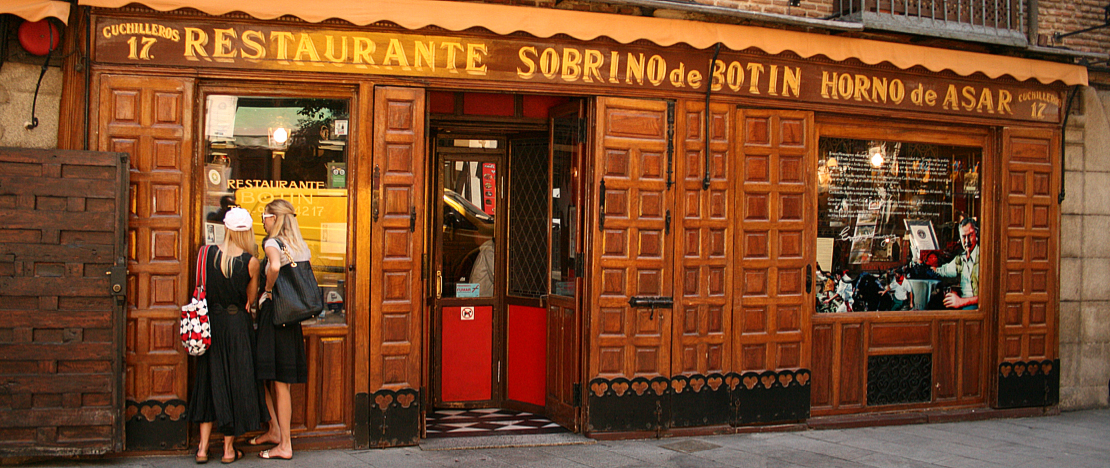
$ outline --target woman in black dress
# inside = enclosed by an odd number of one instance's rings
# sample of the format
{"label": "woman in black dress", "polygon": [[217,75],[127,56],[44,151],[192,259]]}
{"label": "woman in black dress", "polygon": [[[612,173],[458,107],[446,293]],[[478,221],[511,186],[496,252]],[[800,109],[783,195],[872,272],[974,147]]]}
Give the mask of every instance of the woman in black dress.
{"label": "woman in black dress", "polygon": [[209,439],[214,424],[224,438],[222,462],[231,463],[242,457],[242,452],[235,449],[233,443],[236,436],[260,429],[261,423],[268,415],[263,410],[263,393],[254,376],[255,372],[253,359],[254,337],[249,307],[256,300],[260,263],[254,256],[256,249],[253,232],[253,221],[247,209],[231,208],[225,216],[224,223],[227,230],[222,245],[207,245],[208,253],[206,265],[206,293],[212,336],[210,348],[204,354],[196,358],[194,385],[189,404],[188,421],[199,424],[200,439],[195,461],[199,464],[207,462]]}
{"label": "woman in black dress", "polygon": [[263,213],[263,225],[268,234],[263,246],[267,261],[264,291],[260,297],[256,362],[258,380],[270,381],[266,388],[266,402],[271,421],[269,431],[251,440],[252,445],[272,443],[277,446],[259,453],[260,458],[292,459],[293,454],[290,435],[291,407],[290,384],[307,382],[307,368],[302,329],[300,323],[277,326],[273,325],[273,301],[269,298],[282,266],[294,262],[305,262],[310,260],[311,253],[301,234],[295,215],[294,207],[286,200],[276,199],[265,206]]}

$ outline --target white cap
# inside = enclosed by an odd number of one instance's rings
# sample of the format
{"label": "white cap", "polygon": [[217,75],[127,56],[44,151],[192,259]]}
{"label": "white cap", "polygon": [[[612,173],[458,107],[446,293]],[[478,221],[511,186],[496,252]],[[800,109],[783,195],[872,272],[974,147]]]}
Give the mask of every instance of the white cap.
{"label": "white cap", "polygon": [[232,231],[247,231],[253,229],[253,220],[249,212],[245,209],[238,207],[230,208],[224,217],[224,224],[226,228]]}

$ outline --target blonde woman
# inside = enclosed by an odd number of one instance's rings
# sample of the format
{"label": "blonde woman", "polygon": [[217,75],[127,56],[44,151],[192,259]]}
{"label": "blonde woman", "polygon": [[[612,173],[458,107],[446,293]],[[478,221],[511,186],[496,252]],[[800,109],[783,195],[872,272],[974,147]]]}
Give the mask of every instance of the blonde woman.
{"label": "blonde woman", "polygon": [[310,251],[301,234],[293,205],[285,200],[278,199],[267,204],[263,211],[263,225],[268,235],[262,244],[267,261],[264,288],[260,298],[260,312],[258,324],[258,344],[256,352],[257,379],[269,382],[266,387],[266,402],[271,421],[268,432],[250,440],[251,445],[271,443],[277,446],[259,453],[263,459],[291,459],[293,455],[290,436],[291,407],[290,384],[307,382],[307,366],[301,325],[296,323],[277,326],[273,324],[274,306],[270,296],[282,266],[294,262],[306,262],[310,260]]}
{"label": "blonde woman", "polygon": [[212,336],[210,349],[196,359],[194,384],[189,403],[188,420],[199,424],[200,440],[195,460],[199,465],[208,462],[209,439],[214,425],[224,438],[222,462],[228,464],[242,458],[243,452],[234,448],[234,438],[247,432],[259,430],[267,415],[262,390],[255,379],[252,320],[248,310],[257,297],[260,262],[255,258],[256,246],[253,233],[253,220],[247,210],[236,207],[229,209],[224,218],[226,232],[223,244],[203,246],[208,252],[205,268],[206,280],[206,293]]}

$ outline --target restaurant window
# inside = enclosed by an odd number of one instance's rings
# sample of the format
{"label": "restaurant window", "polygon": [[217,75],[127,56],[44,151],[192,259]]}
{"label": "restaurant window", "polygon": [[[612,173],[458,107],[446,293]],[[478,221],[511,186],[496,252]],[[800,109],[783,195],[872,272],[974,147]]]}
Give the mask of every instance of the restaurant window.
{"label": "restaurant window", "polygon": [[206,188],[203,201],[204,241],[209,244],[222,242],[224,230],[221,218],[230,206],[239,206],[251,211],[255,224],[254,230],[260,257],[265,236],[261,215],[266,204],[275,199],[285,199],[294,206],[300,230],[311,251],[311,264],[326,305],[324,312],[316,319],[304,323],[346,323],[345,305],[346,291],[348,188],[347,179],[349,101],[344,99],[308,99],[223,95],[208,95],[206,101],[204,131],[204,171]]}
{"label": "restaurant window", "polygon": [[979,293],[979,242],[981,203],[980,192],[982,148],[892,141],[820,138],[817,174],[819,192],[818,203],[817,273],[815,277],[816,309],[818,313],[960,309],[977,309]]}

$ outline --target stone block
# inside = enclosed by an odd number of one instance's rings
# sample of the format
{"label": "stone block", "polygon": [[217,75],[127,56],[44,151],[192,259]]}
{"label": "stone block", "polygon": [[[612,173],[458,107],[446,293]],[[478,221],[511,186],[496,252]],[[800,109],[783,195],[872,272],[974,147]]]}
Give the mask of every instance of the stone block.
{"label": "stone block", "polygon": [[[1084,301],[1081,306],[1081,327],[1082,331],[1081,340],[1083,344],[1110,343],[1110,302],[1102,301]],[[1110,361],[1110,354],[1105,358]]]}
{"label": "stone block", "polygon": [[1083,218],[1083,257],[1088,259],[1093,258],[1110,258],[1110,216],[1098,215],[1090,215]]}
{"label": "stone block", "polygon": [[[1062,258],[1078,258],[1083,256],[1083,227],[1084,217],[1076,214],[1066,214],[1061,216],[1060,233],[1060,246]],[[1074,198],[1070,197],[1064,201],[1063,207],[1066,207],[1073,202]],[[1082,207],[1082,203],[1076,203],[1080,210]]]}
{"label": "stone block", "polygon": [[1085,261],[1081,258],[1062,258],[1060,261],[1060,297],[1061,301],[1078,301],[1082,300],[1083,273],[1082,266]]}
{"label": "stone block", "polygon": [[1085,147],[1082,142],[1076,143],[1069,142],[1064,149],[1064,162],[1065,170],[1070,171],[1081,171],[1085,170]]}
{"label": "stone block", "polygon": [[1077,171],[1067,171],[1065,174],[1065,198],[1061,206],[1061,214],[1075,214],[1079,215],[1086,214],[1084,202],[1086,197],[1084,188],[1085,184],[1085,173]]}
{"label": "stone block", "polygon": [[1101,385],[1105,387],[1110,379],[1110,344],[1104,343],[1098,343],[1094,344],[1084,344],[1080,345],[1080,353],[1077,386],[1094,386]]}
{"label": "stone block", "polygon": [[1084,106],[1086,117],[1084,128],[1084,140],[1086,157],[1084,161],[1086,170],[1091,171],[1110,171],[1110,158],[1106,156],[1110,150],[1110,116],[1107,112],[1110,108],[1104,105],[1102,98],[1106,97],[1106,92],[1098,92],[1091,88],[1086,88],[1083,92]]}
{"label": "stone block", "polygon": [[1110,269],[1105,260],[1090,259],[1084,262],[1082,266],[1082,296],[1083,300],[1090,300],[1103,301],[1110,300]]}
{"label": "stone block", "polygon": [[1084,176],[1084,181],[1083,185],[1084,195],[1085,214],[1110,215],[1110,172],[1092,172],[1088,171]]}
{"label": "stone block", "polygon": [[1075,344],[1082,342],[1082,303],[1077,301],[1069,301],[1065,300],[1060,303],[1059,332],[1059,339],[1062,347],[1064,343]]}
{"label": "stone block", "polygon": [[1104,385],[1100,387],[1094,386],[1087,386],[1066,388],[1061,388],[1060,397],[1060,408],[1065,411],[1105,407],[1107,406],[1107,387]]}
{"label": "stone block", "polygon": [[1077,385],[1080,366],[1080,345],[1077,343],[1061,343],[1060,346],[1061,388],[1069,387],[1073,387]]}

